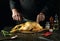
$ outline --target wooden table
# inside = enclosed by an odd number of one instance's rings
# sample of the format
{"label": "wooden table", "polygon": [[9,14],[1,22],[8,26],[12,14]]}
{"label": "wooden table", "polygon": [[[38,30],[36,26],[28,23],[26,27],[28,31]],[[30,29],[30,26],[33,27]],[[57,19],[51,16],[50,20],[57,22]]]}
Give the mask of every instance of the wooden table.
{"label": "wooden table", "polygon": [[[43,36],[40,35],[43,33],[14,33],[19,36],[20,37],[18,37],[15,39],[4,39],[3,41],[48,41],[46,40],[38,38]],[[54,33],[50,36],[48,37],[44,37],[46,38],[54,41],[60,41],[60,30],[58,31],[52,32]],[[4,37],[0,31],[0,39],[4,38],[8,38],[9,37]],[[7,28],[6,26],[5,30],[7,31],[12,28],[9,27]],[[1,41],[3,40],[0,40]]]}

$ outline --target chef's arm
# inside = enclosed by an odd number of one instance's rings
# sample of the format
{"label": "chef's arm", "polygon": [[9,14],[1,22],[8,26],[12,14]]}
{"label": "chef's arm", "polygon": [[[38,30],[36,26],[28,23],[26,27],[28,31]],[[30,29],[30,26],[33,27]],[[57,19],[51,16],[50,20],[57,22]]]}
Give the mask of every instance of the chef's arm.
{"label": "chef's arm", "polygon": [[47,6],[45,6],[37,16],[37,22],[44,21],[46,17],[46,15],[49,11]]}
{"label": "chef's arm", "polygon": [[20,20],[18,21],[22,20],[22,16],[20,11],[18,10],[20,6],[19,5],[18,0],[10,0],[10,7],[12,12],[12,16],[13,20]]}
{"label": "chef's arm", "polygon": [[49,21],[49,18],[52,16],[53,17],[55,13],[55,5],[54,7],[55,3],[54,0],[48,0],[45,5],[45,6],[40,13],[41,13],[41,12],[45,14],[45,19]]}
{"label": "chef's arm", "polygon": [[[46,4],[43,9],[41,10],[41,12],[37,15],[37,22],[40,22],[40,21],[45,19],[45,20],[49,20],[49,17],[54,15],[53,12],[54,11],[54,1],[53,0],[49,0],[46,2]],[[46,16],[44,17],[44,16]],[[53,14],[53,15],[52,14]],[[43,16],[42,16],[43,15]]]}

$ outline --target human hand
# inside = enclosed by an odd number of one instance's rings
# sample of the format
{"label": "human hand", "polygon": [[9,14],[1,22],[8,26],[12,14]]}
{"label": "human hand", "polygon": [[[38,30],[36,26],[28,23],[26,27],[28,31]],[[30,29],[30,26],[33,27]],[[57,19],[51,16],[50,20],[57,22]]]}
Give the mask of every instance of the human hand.
{"label": "human hand", "polygon": [[37,20],[38,24],[40,21],[44,21],[45,20],[45,16],[44,13],[39,13],[37,16],[36,22]]}
{"label": "human hand", "polygon": [[20,13],[15,10],[12,10],[12,16],[13,20],[20,21],[22,20],[22,17]]}

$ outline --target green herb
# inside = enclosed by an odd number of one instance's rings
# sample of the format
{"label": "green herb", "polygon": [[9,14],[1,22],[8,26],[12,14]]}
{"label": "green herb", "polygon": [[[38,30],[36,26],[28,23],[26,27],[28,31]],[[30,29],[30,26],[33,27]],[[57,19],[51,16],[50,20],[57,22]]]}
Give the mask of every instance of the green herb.
{"label": "green herb", "polygon": [[12,34],[4,30],[1,30],[1,31],[4,36],[4,37],[9,36],[13,35]]}

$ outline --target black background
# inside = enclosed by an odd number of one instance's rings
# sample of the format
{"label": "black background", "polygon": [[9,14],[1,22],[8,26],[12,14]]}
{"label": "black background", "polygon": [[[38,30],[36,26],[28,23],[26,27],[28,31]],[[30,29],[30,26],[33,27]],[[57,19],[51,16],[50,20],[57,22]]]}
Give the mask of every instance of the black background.
{"label": "black background", "polygon": [[11,15],[11,11],[9,7],[9,0],[0,0],[0,28],[4,28],[2,27],[5,26],[12,25],[13,23],[13,21]]}

